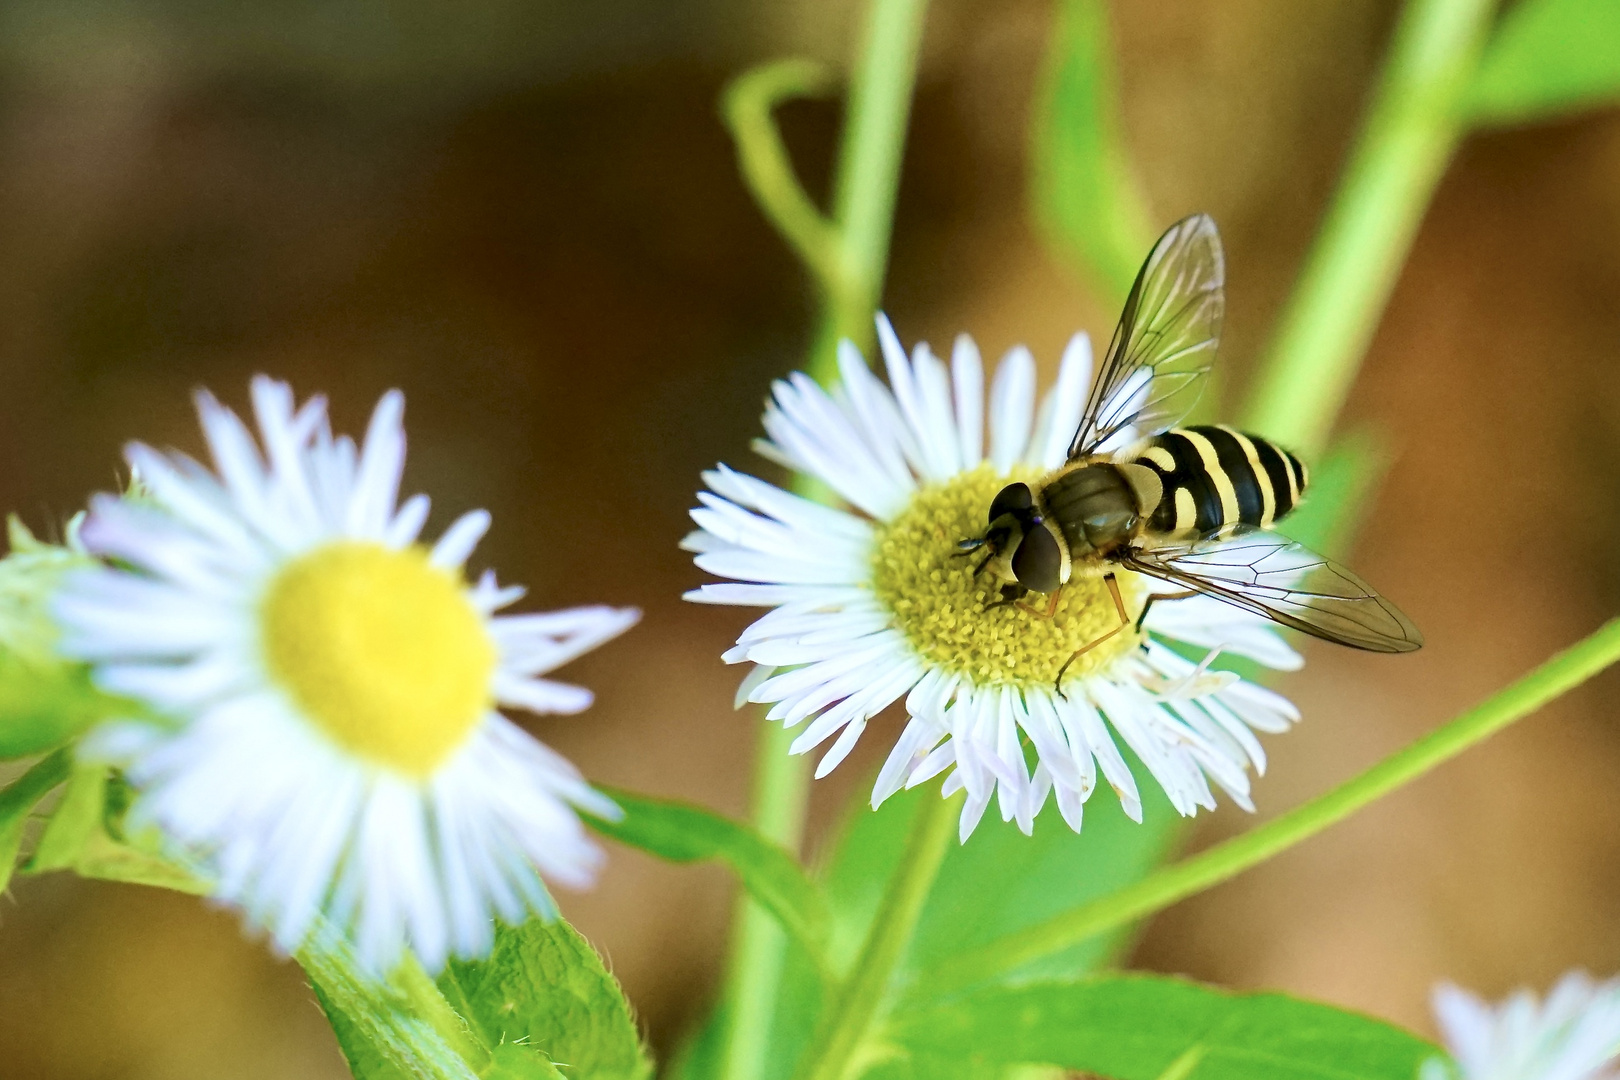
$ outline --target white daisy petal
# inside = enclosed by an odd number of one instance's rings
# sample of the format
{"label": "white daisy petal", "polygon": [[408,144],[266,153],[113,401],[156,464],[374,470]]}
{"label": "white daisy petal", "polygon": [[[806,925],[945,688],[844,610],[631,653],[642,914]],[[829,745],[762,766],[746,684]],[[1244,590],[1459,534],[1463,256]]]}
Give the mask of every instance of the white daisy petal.
{"label": "white daisy petal", "polygon": [[973,468],[983,459],[984,399],[983,369],[978,347],[967,334],[957,336],[952,352],[952,376],[956,421],[963,470]]}
{"label": "white daisy petal", "polygon": [[1089,336],[1080,332],[1071,339],[1062,356],[1058,381],[1046,398],[1050,409],[1046,436],[1039,446],[1031,446],[1036,463],[1046,469],[1057,468],[1066,462],[1069,446],[1079,426],[1086,393],[1092,377],[1092,354]]}
{"label": "white daisy petal", "polygon": [[433,565],[441,569],[452,570],[462,567],[490,526],[492,520],[487,511],[476,510],[465,513],[457,519],[433,547],[431,558]]}
{"label": "white daisy petal", "polygon": [[[1433,1007],[1447,1047],[1461,1069],[1461,1080],[1617,1080],[1620,1068],[1620,978],[1597,982],[1581,970],[1567,973],[1542,1002],[1527,990],[1518,991],[1494,1007],[1450,983],[1437,986],[1433,995]],[[1423,1073],[1423,1080],[1451,1075],[1440,1069]]]}
{"label": "white daisy petal", "polygon": [[[579,809],[611,817],[620,812],[563,760],[488,707],[491,701],[538,712],[573,713],[590,704],[590,691],[539,677],[627,629],[640,616],[633,610],[593,607],[527,615],[493,615],[523,595],[486,573],[470,587],[458,573],[490,522],[484,510],[463,515],[427,552],[416,545],[429,508],[423,495],[396,505],[405,448],[400,395],[386,394],[374,413],[363,447],[331,434],[321,398],[297,407],[287,386],[261,377],[252,384],[259,443],[240,419],[206,393],[197,404],[219,476],[184,457],[133,445],[128,454],[143,487],[141,497],[96,497],[79,538],[106,565],[69,574],[53,599],[64,653],[89,662],[98,686],[146,704],[162,721],[122,720],[99,725],[82,740],[81,755],[121,767],[138,792],[129,821],[157,827],[180,854],[214,880],[216,897],[235,906],[284,953],[298,949],[322,916],[347,933],[372,973],[386,974],[408,947],[433,971],[453,955],[474,956],[491,946],[493,915],[512,921],[556,911],[540,875],[569,886],[588,885],[602,858],[576,816]],[[832,512],[786,504],[784,517],[820,523],[850,551],[862,535]],[[737,481],[730,486],[775,509],[779,501]]]}
{"label": "white daisy petal", "polygon": [[1024,456],[1030,437],[1035,390],[1036,366],[1032,353],[1020,346],[1010,351],[999,364],[991,387],[990,402],[991,461],[998,473],[1005,474]]}

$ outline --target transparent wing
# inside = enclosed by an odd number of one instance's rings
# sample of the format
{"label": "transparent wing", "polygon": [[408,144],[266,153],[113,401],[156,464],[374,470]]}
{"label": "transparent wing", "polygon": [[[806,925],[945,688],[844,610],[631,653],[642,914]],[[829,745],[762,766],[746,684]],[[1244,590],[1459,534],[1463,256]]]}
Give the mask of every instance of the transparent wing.
{"label": "transparent wing", "polygon": [[1172,582],[1316,637],[1365,650],[1390,653],[1413,651],[1422,645],[1422,636],[1408,618],[1354,573],[1295,542],[1271,532],[1246,527],[1186,544],[1130,551],[1120,561],[1126,568]]}
{"label": "transparent wing", "polygon": [[1148,256],[1133,285],[1069,451],[1069,461],[1095,452],[1114,435],[1134,426],[1137,438],[1160,433],[1184,418],[1196,402],[1216,352],[1224,308],[1224,258],[1218,231],[1211,217],[1201,214],[1183,219],[1164,233]]}

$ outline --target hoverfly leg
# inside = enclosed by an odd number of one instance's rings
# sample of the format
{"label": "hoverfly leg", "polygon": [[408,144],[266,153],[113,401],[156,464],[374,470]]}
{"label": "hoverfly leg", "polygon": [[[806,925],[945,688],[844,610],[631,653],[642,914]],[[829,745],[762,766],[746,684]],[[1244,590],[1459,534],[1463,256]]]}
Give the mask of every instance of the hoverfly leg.
{"label": "hoverfly leg", "polygon": [[1183,590],[1178,592],[1168,593],[1150,593],[1135,623],[1135,631],[1140,633],[1142,629],[1149,611],[1155,602],[1161,600],[1177,600],[1190,598],[1200,594],[1195,590]]}
{"label": "hoverfly leg", "polygon": [[1025,607],[1018,602],[1028,591],[1024,586],[1009,583],[1002,585],[1000,591],[1001,599],[984,606],[985,611],[1004,606],[1013,605],[1020,607]]}
{"label": "hoverfly leg", "polygon": [[1044,611],[1026,604],[1019,604],[1020,608],[1035,617],[1045,620],[1053,619],[1059,603],[1062,591],[1062,585],[1049,594],[1049,600]]}
{"label": "hoverfly leg", "polygon": [[1110,571],[1104,578],[1120,621],[1119,625],[1078,649],[1064,662],[1054,681],[1054,689],[1061,699],[1068,701],[1061,687],[1063,677],[1070,665],[1077,659],[1099,645],[1115,636],[1132,624],[1126,611],[1115,574]]}

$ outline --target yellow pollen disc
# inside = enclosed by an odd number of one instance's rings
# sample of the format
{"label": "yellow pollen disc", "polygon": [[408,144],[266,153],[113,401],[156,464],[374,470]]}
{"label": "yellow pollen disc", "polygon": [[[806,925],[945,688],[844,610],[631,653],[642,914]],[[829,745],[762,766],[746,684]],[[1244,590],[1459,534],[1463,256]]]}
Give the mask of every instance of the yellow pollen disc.
{"label": "yellow pollen disc", "polygon": [[[1053,618],[1043,618],[1051,597],[1031,592],[1018,605],[986,606],[1000,600],[1000,582],[990,568],[975,577],[972,571],[987,554],[981,550],[964,557],[956,553],[958,540],[983,535],[990,503],[1003,486],[1018,479],[1033,483],[1039,474],[1000,476],[987,464],[940,484],[920,490],[901,514],[878,532],[873,565],[873,588],[915,650],[931,665],[967,677],[976,684],[1051,688],[1062,665],[1079,650],[1120,625],[1116,608],[1101,576],[1079,560],[1069,582],[1063,586]],[[1142,640],[1129,627],[1079,656],[1064,673],[1065,684],[1102,670]],[[1117,576],[1127,613],[1135,619],[1146,591],[1134,574],[1122,572]]]}
{"label": "yellow pollen disc", "polygon": [[262,645],[269,672],[307,716],[342,745],[365,759],[420,777],[430,774],[472,731],[492,704],[491,683],[497,653],[480,616],[467,599],[459,577],[432,566],[424,549],[391,550],[375,543],[344,541],[323,546],[289,563],[271,582],[260,609]]}

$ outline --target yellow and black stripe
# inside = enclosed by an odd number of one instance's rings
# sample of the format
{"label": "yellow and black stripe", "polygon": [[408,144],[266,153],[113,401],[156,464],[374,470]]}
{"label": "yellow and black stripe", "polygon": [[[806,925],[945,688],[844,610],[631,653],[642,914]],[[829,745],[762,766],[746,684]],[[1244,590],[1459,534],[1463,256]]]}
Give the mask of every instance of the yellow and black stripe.
{"label": "yellow and black stripe", "polygon": [[1154,532],[1182,536],[1203,535],[1239,523],[1267,529],[1298,505],[1306,489],[1308,472],[1302,460],[1265,439],[1223,426],[1196,426],[1171,430],[1154,438],[1133,460],[1155,471],[1163,484],[1163,495],[1148,524]]}

